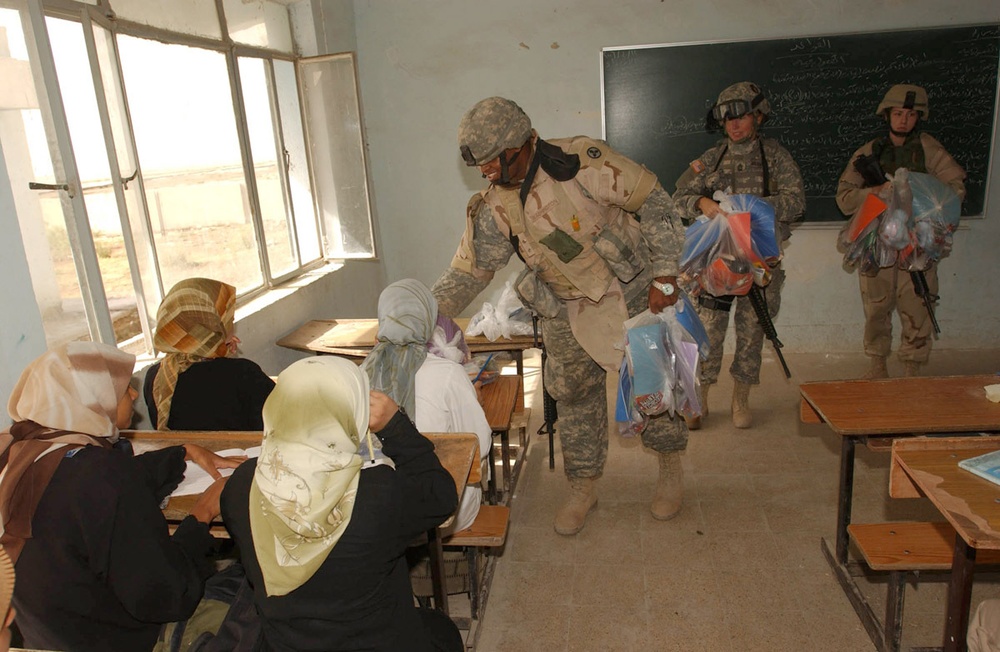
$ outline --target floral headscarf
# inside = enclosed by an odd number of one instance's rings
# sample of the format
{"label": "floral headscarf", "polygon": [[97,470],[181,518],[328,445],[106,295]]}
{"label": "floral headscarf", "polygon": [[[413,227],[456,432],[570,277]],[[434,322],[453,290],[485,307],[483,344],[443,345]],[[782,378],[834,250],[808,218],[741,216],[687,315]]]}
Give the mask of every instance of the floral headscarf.
{"label": "floral headscarf", "polygon": [[415,418],[415,375],[426,358],[428,350],[427,343],[431,340],[437,320],[438,309],[436,301],[428,288],[419,281],[412,279],[405,279],[387,286],[380,295],[378,307],[378,343],[367,357],[361,367],[368,375],[374,388],[386,393],[405,409],[411,418]]}
{"label": "floral headscarf", "polygon": [[250,491],[249,506],[251,532],[267,595],[286,595],[308,581],[325,560],[349,524],[354,506],[362,463],[359,446],[371,436],[368,430],[370,404],[368,379],[354,363],[338,357],[326,356],[304,359],[292,364],[281,373],[263,408],[264,439]]}
{"label": "floral headscarf", "polygon": [[178,376],[192,365],[206,359],[224,357],[233,352],[238,341],[234,336],[234,320],[236,291],[233,286],[212,279],[192,278],[177,283],[167,294],[158,310],[154,347],[166,355],[153,382],[153,396],[157,412],[157,429],[166,430],[170,415],[170,410]]}
{"label": "floral headscarf", "polygon": [[7,409],[14,424],[0,434],[0,540],[15,563],[27,538],[31,538],[31,521],[38,503],[59,463],[69,449],[91,445],[108,445],[119,437],[116,424],[118,404],[127,391],[135,360],[134,356],[107,345],[90,342],[73,342],[48,351],[25,368],[11,394]]}

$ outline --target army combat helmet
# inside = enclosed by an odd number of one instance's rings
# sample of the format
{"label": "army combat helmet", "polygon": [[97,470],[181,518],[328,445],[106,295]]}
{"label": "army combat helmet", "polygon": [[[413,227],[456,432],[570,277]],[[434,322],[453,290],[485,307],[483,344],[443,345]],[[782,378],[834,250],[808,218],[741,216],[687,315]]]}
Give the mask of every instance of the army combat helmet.
{"label": "army combat helmet", "polygon": [[911,109],[917,111],[922,120],[927,120],[929,113],[929,106],[927,93],[925,89],[919,86],[907,84],[898,84],[891,87],[887,92],[876,110],[876,115],[888,115],[888,111],[894,108]]}
{"label": "army combat helmet", "polygon": [[480,101],[465,113],[459,125],[459,143],[462,156],[468,166],[481,166],[497,157],[505,150],[522,146],[531,137],[531,121],[521,108],[514,102],[505,98],[494,96]]}
{"label": "army combat helmet", "polygon": [[521,147],[528,141],[532,134],[530,119],[516,103],[508,99],[494,96],[480,101],[465,113],[459,125],[458,137],[462,158],[468,166],[481,166],[499,157],[502,170],[502,184],[508,181],[508,165],[514,161],[507,161],[505,150]]}
{"label": "army combat helmet", "polygon": [[726,119],[742,117],[747,114],[756,112],[762,115],[761,125],[768,119],[770,112],[770,105],[760,88],[756,84],[747,81],[734,84],[728,87],[721,92],[715,105],[710,109],[706,118],[706,127],[711,131],[718,129],[724,124]]}

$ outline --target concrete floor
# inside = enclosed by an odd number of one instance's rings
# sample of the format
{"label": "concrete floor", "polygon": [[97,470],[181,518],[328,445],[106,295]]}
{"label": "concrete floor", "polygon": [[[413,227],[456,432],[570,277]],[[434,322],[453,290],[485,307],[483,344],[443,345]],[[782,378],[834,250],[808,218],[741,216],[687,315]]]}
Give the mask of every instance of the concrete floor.
{"label": "concrete floor", "polygon": [[[476,648],[482,652],[624,650],[754,652],[875,650],[819,550],[821,537],[834,537],[840,441],[826,426],[799,423],[799,382],[860,377],[868,363],[862,354],[786,354],[794,378],[787,382],[766,342],[762,385],[750,393],[755,427],[737,431],[730,422],[731,380],[725,370],[709,397],[710,413],[702,430],[692,432],[684,457],[685,499],[682,514],[668,522],[655,521],[647,510],[657,471],[657,459],[636,440],[611,435],[608,464],[598,484],[599,502],[581,533],[567,538],[554,533],[551,522],[567,490],[557,443],[555,469],[549,471],[545,438],[534,434],[542,419],[537,355],[527,365],[528,405],[533,404],[527,460],[514,495],[509,536],[497,565]],[[887,498],[888,454],[871,452],[858,448],[853,519],[857,522],[916,519],[941,520],[926,499],[894,500]],[[923,581],[907,588],[903,647],[941,645],[946,583]],[[935,351],[925,375],[992,373],[1000,370],[1000,350],[992,351]],[[998,577],[979,575],[972,602],[1000,595]],[[885,586],[876,578],[865,586],[876,613],[881,613]],[[892,359],[889,373],[900,376],[903,366]]]}

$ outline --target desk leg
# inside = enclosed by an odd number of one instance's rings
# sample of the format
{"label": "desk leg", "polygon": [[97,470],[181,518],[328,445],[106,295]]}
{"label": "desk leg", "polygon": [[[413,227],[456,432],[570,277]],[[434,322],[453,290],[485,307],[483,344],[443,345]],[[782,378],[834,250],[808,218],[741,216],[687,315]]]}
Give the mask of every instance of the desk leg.
{"label": "desk leg", "polygon": [[428,531],[428,544],[430,559],[429,558],[435,607],[448,615],[448,599],[444,574],[443,548],[438,528],[433,528]]}
{"label": "desk leg", "polygon": [[966,640],[976,553],[976,549],[968,545],[960,535],[956,534],[952,568],[948,593],[947,616],[944,641],[944,652],[967,652]]}
{"label": "desk leg", "polygon": [[856,438],[852,436],[842,436],[841,461],[836,540],[836,559],[841,564],[847,564],[849,539],[847,529],[851,519],[853,484]]}

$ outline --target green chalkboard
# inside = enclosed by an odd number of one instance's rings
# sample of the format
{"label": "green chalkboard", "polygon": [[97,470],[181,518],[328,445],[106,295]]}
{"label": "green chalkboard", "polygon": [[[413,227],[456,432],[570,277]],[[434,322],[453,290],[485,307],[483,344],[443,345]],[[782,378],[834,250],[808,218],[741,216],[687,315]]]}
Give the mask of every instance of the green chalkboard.
{"label": "green chalkboard", "polygon": [[778,139],[790,152],[802,170],[807,194],[806,221],[832,221],[844,219],[834,201],[838,179],[853,152],[865,142],[887,132],[884,119],[873,114],[886,90],[895,83],[913,83],[927,88],[931,115],[921,128],[937,138],[968,172],[963,215],[983,214],[997,102],[998,62],[1000,58],[1000,24],[826,36],[760,41],[741,41],[603,49],[602,76],[605,139],[615,148],[652,169],[669,192],[688,164],[715,143],[723,134],[705,132],[705,114],[722,89],[737,81],[755,81],[770,99],[773,115],[764,128],[765,135]]}

